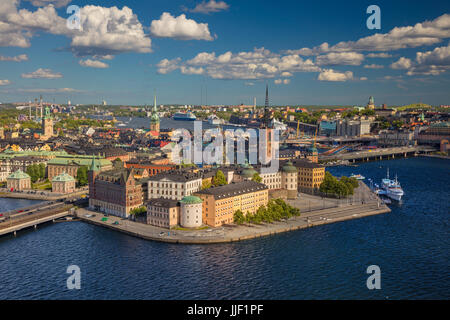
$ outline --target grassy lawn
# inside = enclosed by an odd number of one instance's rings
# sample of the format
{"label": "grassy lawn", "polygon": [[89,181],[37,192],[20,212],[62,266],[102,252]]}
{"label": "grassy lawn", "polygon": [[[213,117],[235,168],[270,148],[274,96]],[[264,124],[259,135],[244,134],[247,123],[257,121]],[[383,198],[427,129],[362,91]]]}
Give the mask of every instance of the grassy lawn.
{"label": "grassy lawn", "polygon": [[32,183],[32,187],[33,189],[44,190],[50,190],[52,189],[52,185],[51,182],[40,182],[38,183]]}

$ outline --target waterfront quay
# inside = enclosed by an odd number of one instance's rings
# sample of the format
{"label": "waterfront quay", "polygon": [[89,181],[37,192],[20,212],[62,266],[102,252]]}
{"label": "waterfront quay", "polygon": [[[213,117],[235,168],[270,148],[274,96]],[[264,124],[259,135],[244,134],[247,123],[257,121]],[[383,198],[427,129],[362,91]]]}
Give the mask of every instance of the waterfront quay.
{"label": "waterfront quay", "polygon": [[85,194],[89,193],[89,189],[85,187],[76,191],[72,193],[66,194],[55,193],[46,191],[38,191],[34,192],[30,191],[12,192],[5,188],[0,188],[0,197],[7,198],[23,199],[36,200],[52,201],[59,200],[64,200],[74,198],[78,198]]}
{"label": "waterfront quay", "polygon": [[296,230],[332,223],[386,213],[391,211],[364,183],[360,182],[360,186],[355,189],[355,195],[347,199],[329,199],[301,193],[299,199],[287,201],[292,205],[300,209],[301,216],[291,218],[287,220],[270,223],[236,225],[232,224],[226,224],[216,228],[211,227],[199,229],[167,229],[141,223],[110,215],[106,219],[102,213],[80,208],[75,210],[75,216],[82,221],[144,239],[172,243],[199,244],[207,244],[233,242],[263,237]]}

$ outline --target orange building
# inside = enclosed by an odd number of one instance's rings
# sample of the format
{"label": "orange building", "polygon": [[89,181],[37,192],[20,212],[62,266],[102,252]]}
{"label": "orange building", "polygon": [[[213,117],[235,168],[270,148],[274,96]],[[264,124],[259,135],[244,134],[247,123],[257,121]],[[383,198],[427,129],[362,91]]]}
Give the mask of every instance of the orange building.
{"label": "orange building", "polygon": [[224,224],[234,223],[234,214],[237,210],[241,210],[245,214],[249,213],[254,214],[259,207],[268,205],[268,187],[264,184],[249,180],[217,187],[212,187],[198,192],[194,194],[203,200],[202,217],[203,223],[213,227],[218,227]]}

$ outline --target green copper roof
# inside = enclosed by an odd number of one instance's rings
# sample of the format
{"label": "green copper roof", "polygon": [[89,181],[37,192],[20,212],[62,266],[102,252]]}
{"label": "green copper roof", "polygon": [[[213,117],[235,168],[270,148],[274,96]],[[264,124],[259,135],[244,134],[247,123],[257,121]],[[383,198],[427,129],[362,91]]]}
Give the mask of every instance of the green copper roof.
{"label": "green copper roof", "polygon": [[95,156],[92,159],[92,160],[89,170],[92,171],[100,171],[101,169],[101,164],[99,160],[97,160]]}
{"label": "green copper roof", "polygon": [[16,171],[8,176],[7,179],[26,179],[31,177],[26,173],[25,173],[20,169]]}
{"label": "green copper roof", "polygon": [[195,204],[202,203],[202,199],[196,196],[186,196],[179,202],[186,204]]}
{"label": "green copper roof", "polygon": [[243,165],[242,176],[246,178],[252,178],[257,171],[249,164],[247,163]]}
{"label": "green copper roof", "polygon": [[282,171],[286,172],[291,173],[297,172],[297,168],[294,166],[293,165],[291,161],[287,162],[282,168]]}
{"label": "green copper roof", "polygon": [[62,174],[55,176],[52,180],[52,182],[68,182],[76,180],[70,175],[64,172]]}

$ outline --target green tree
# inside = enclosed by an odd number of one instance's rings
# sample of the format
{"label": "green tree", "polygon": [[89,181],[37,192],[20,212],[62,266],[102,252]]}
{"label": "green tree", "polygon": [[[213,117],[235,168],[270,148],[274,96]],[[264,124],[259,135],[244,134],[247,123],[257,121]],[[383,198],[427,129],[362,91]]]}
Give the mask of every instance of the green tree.
{"label": "green tree", "polygon": [[210,188],[212,185],[210,181],[206,180],[204,180],[203,182],[202,180],[202,185],[201,190],[204,190]]}
{"label": "green tree", "polygon": [[218,170],[212,180],[212,184],[215,186],[218,186],[227,185],[227,181],[225,176],[223,172],[220,170]]}
{"label": "green tree", "polygon": [[31,165],[27,167],[27,169],[26,173],[30,176],[31,180],[31,182],[35,183],[35,182],[39,180],[39,171],[36,165]]}
{"label": "green tree", "polygon": [[253,181],[260,183],[262,182],[262,179],[258,173],[257,172],[253,175],[252,180]]}
{"label": "green tree", "polygon": [[246,219],[241,210],[237,210],[234,214],[234,215],[233,219],[236,224],[240,225],[244,223],[245,221],[246,223]]}
{"label": "green tree", "polygon": [[46,167],[44,163],[40,163],[38,166],[39,178],[41,180],[45,179]]}
{"label": "green tree", "polygon": [[80,186],[84,186],[88,184],[88,170],[87,166],[80,166],[77,171],[77,175],[78,185]]}

